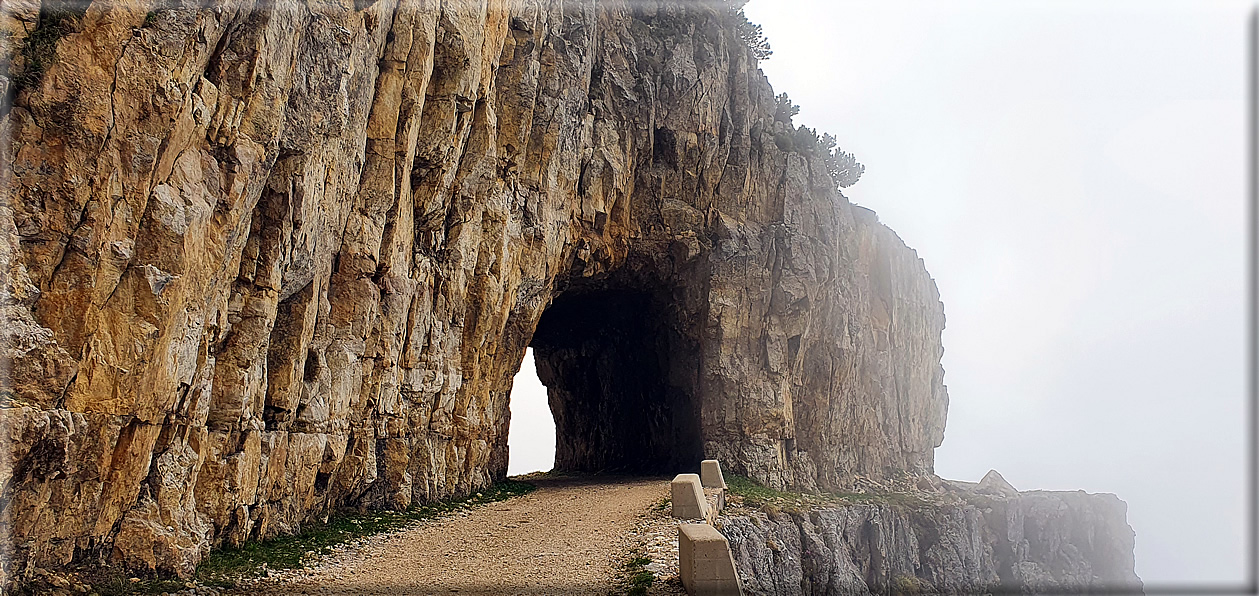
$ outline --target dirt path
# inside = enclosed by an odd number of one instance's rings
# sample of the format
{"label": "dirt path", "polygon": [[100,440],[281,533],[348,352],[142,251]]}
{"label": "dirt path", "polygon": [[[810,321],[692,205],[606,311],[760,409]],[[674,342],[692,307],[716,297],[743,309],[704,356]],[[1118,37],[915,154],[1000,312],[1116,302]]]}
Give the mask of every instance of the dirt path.
{"label": "dirt path", "polygon": [[617,568],[640,540],[636,531],[652,516],[651,507],[669,494],[668,480],[601,479],[546,479],[533,481],[539,488],[526,496],[488,505],[456,516],[433,520],[343,553],[294,580],[266,589],[273,594],[585,594],[609,594],[616,585]]}

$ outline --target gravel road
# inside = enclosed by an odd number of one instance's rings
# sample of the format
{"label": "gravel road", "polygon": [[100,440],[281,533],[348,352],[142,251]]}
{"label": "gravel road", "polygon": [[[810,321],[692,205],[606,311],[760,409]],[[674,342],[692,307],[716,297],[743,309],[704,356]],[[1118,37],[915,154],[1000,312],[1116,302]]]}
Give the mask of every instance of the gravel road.
{"label": "gravel road", "polygon": [[[260,585],[254,593],[289,594],[458,594],[462,595],[515,594],[607,594],[616,592],[618,569],[632,549],[643,547],[643,527],[664,515],[651,509],[670,491],[667,479],[565,479],[532,479],[539,489],[525,496],[491,504],[454,516],[423,522],[406,530],[374,539],[359,548],[347,549],[319,565],[264,588]],[[662,533],[676,532],[671,523]]]}

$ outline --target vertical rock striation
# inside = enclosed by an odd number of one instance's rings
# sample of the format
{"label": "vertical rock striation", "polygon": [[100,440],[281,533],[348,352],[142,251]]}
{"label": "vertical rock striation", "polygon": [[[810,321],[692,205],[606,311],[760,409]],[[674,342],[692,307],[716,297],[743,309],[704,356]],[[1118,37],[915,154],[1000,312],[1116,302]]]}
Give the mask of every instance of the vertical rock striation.
{"label": "vertical rock striation", "polygon": [[337,507],[403,507],[484,487],[506,473],[510,383],[528,345],[536,344],[559,426],[560,465],[576,470],[661,469],[702,454],[771,485],[805,490],[844,488],[859,476],[930,475],[948,403],[940,365],[943,306],[922,261],[873,215],[837,193],[818,152],[778,145],[791,124],[775,120],[774,96],[724,4],[605,0],[229,0],[215,4],[118,0],[79,4],[8,2],[0,19],[7,67],[0,192],[2,356],[0,507],[5,573],[99,561],[187,576],[212,546],[287,533]]}

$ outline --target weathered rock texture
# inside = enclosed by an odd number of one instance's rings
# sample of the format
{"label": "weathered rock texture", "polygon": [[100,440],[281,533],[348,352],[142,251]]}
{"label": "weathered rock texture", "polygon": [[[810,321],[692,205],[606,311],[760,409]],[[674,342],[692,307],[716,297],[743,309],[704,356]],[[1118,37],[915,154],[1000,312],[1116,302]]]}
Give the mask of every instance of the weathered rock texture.
{"label": "weathered rock texture", "polygon": [[760,513],[719,518],[748,593],[760,595],[936,594],[1140,592],[1142,585],[1133,570],[1134,532],[1126,523],[1126,505],[1113,495],[1035,491],[1007,494],[962,490],[943,503],[907,505],[873,499],[867,503],[770,516]]}
{"label": "weathered rock texture", "polygon": [[783,150],[775,140],[774,96],[723,5],[584,0],[230,0],[215,3],[108,0],[66,14],[51,0],[3,5],[10,108],[4,113],[0,264],[3,268],[3,439],[10,456],[0,468],[6,565],[52,566],[108,560],[133,568],[188,574],[211,546],[290,532],[335,507],[397,507],[471,491],[506,474],[510,384],[528,344],[535,342],[559,426],[559,466],[571,469],[666,469],[707,456],[776,487],[843,488],[855,478],[930,474],[948,403],[940,365],[943,308],[921,260],[870,213],[841,197],[818,155]]}

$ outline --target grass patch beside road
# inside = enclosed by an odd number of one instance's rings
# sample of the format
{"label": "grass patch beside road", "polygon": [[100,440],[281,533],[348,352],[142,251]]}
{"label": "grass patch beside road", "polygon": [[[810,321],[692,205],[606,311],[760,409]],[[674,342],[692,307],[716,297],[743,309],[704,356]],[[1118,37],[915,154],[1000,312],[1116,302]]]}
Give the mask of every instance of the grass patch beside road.
{"label": "grass patch beside road", "polygon": [[652,562],[651,558],[636,550],[631,553],[629,558],[622,567],[626,589],[629,596],[644,596],[656,579],[654,573],[646,569],[646,565]]}
{"label": "grass patch beside road", "polygon": [[726,479],[729,492],[742,498],[745,505],[752,507],[758,507],[766,503],[777,504],[783,504],[814,496],[801,493],[795,493],[780,491],[763,485],[749,478],[731,473]]}
{"label": "grass patch beside road", "polygon": [[270,570],[302,568],[311,558],[331,552],[332,547],[363,537],[401,529],[414,522],[527,494],[536,488],[533,484],[512,480],[505,480],[466,498],[449,500],[419,505],[405,511],[385,511],[334,515],[325,523],[312,525],[297,535],[279,537],[213,551],[198,567],[197,578],[204,583],[223,586],[234,585],[236,579],[248,577],[260,577]]}
{"label": "grass patch beside road", "polygon": [[[214,549],[198,567],[193,584],[231,589],[239,587],[240,580],[264,577],[268,571],[301,568],[318,557],[332,552],[334,547],[361,538],[402,529],[415,522],[438,517],[527,494],[536,488],[534,484],[507,479],[468,497],[418,505],[405,511],[345,512],[334,514],[324,523],[307,524],[299,534],[249,542],[241,546]],[[169,593],[187,589],[187,582],[162,578],[131,578],[126,575],[101,570],[89,580],[93,590],[103,596]]]}
{"label": "grass patch beside road", "polygon": [[728,491],[740,499],[745,507],[759,509],[773,517],[782,512],[797,513],[818,507],[850,505],[860,503],[884,504],[913,510],[931,503],[919,494],[908,492],[870,492],[860,493],[852,492],[811,494],[782,491],[767,487],[749,478],[730,473],[726,478]]}

